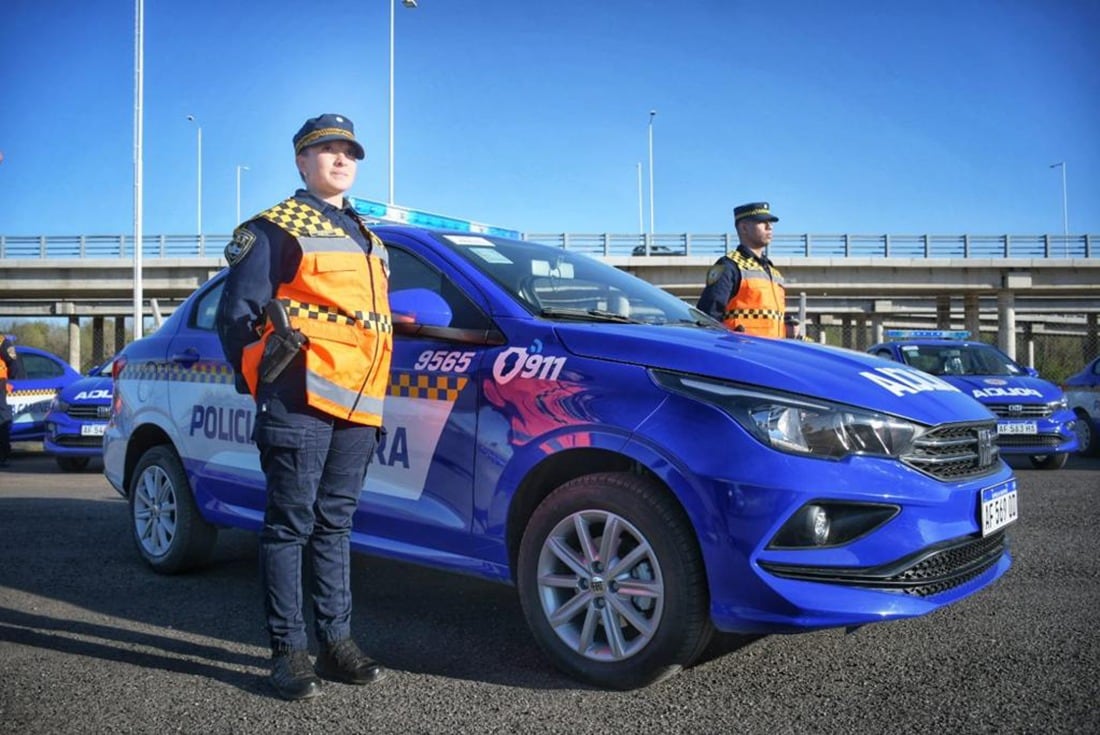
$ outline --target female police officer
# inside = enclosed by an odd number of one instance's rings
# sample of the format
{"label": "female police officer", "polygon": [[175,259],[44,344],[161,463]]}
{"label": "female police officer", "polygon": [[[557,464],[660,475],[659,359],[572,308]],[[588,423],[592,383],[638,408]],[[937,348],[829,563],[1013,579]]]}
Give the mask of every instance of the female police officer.
{"label": "female police officer", "polygon": [[[382,422],[382,402],[389,378],[392,336],[388,297],[388,260],[382,242],[365,227],[344,196],[354,183],[358,161],[365,157],[349,119],[328,113],[306,121],[293,139],[296,165],[306,188],[239,226],[225,252],[230,269],[218,311],[218,332],[227,357],[237,373],[237,389],[253,394],[258,409],[253,438],[258,446],[268,494],[260,550],[267,625],[273,653],[271,684],[284,699],[304,699],[321,693],[321,677],[358,685],[376,681],[384,675],[383,667],[362,653],[351,637],[350,527]],[[312,563],[311,591],[319,653],[315,669],[311,663],[303,614],[302,565],[306,546]]]}

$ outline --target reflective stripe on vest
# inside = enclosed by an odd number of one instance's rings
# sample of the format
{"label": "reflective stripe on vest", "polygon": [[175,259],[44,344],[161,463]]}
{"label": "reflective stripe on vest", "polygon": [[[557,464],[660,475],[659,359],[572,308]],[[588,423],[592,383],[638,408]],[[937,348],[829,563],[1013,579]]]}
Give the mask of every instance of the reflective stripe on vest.
{"label": "reflective stripe on vest", "polygon": [[[381,426],[383,401],[388,386],[392,353],[392,323],[388,303],[388,257],[383,243],[364,227],[364,233],[371,241],[371,254],[367,254],[359,244],[314,208],[292,198],[259,215],[289,232],[302,251],[301,263],[291,282],[278,285],[275,296],[286,308],[291,327],[299,330],[310,340],[305,352],[305,389],[308,404],[330,415],[362,424]],[[260,340],[246,347],[242,359],[242,371],[255,396],[263,348],[273,328],[267,324]]]}
{"label": "reflective stripe on vest", "polygon": [[740,327],[744,332],[760,336],[781,338],[785,337],[784,315],[785,311],[785,293],[784,280],[780,271],[772,266],[770,275],[761,263],[735,250],[726,256],[736,264],[741,274],[740,286],[736,293],[732,294],[723,316],[723,322],[730,328]]}

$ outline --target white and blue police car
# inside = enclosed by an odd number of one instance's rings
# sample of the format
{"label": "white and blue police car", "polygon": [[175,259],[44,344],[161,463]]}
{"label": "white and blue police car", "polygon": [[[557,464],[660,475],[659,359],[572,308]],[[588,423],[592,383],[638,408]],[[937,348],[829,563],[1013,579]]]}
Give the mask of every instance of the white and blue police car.
{"label": "white and blue police car", "polygon": [[1071,453],[1077,450],[1076,419],[1061,388],[1039,377],[1035,368],[1022,366],[994,346],[969,340],[970,332],[963,330],[886,330],[884,334],[890,341],[871,346],[868,353],[906,364],[936,376],[964,391],[987,407],[997,418],[998,445],[1002,455],[1026,456],[1034,467],[1042,469],[1061,469]]}
{"label": "white and blue police car", "polygon": [[43,446],[45,453],[54,457],[59,467],[66,471],[79,471],[85,469],[93,459],[102,456],[102,438],[110,415],[113,395],[112,360],[108,361],[92,368],[85,376],[61,389],[52,401],[44,420],[45,428]]}
{"label": "white and blue police car", "polygon": [[[926,614],[981,590],[1003,575],[1011,564],[1007,532],[1017,517],[1017,487],[1012,471],[998,456],[995,419],[980,403],[941,378],[858,352],[735,333],[650,283],[577,252],[484,234],[381,225],[375,230],[389,248],[395,339],[384,439],[373,456],[352,533],[353,549],[514,585],[532,633],[554,665],[598,687],[633,688],[651,684],[694,662],[715,630],[749,633],[792,632],[893,620]],[[202,563],[220,528],[261,529],[265,503],[264,483],[252,437],[254,401],[237,393],[213,326],[224,275],[217,274],[187,299],[156,332],[127,346],[115,360],[114,410],[104,438],[105,476],[129,501],[132,534],[141,557],[156,571],[170,574]]]}

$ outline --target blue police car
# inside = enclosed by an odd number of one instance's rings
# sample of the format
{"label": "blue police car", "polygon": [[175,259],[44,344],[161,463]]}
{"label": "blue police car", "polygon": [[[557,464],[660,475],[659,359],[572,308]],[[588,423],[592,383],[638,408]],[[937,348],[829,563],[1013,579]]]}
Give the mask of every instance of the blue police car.
{"label": "blue police car", "polygon": [[1077,451],[1076,418],[1060,388],[1038,377],[1036,369],[1022,366],[991,345],[969,340],[970,332],[963,330],[886,330],[885,336],[893,341],[870,346],[869,353],[909,365],[939,377],[981,402],[997,417],[998,444],[1001,454],[1026,456],[1034,467],[1042,469],[1058,469],[1064,466],[1070,453]]}
{"label": "blue police car", "polygon": [[6,396],[13,415],[11,442],[40,442],[45,436],[45,418],[52,401],[63,388],[80,379],[81,374],[60,357],[44,350],[27,346],[17,345],[17,351],[25,373],[25,378],[10,381],[13,391]]}
{"label": "blue police car", "polygon": [[[715,629],[748,633],[793,632],[921,616],[983,589],[1010,568],[1007,530],[1017,518],[1017,481],[996,451],[996,421],[985,408],[950,383],[912,368],[851,351],[734,333],[664,290],[580,253],[494,236],[387,226],[375,229],[389,247],[395,340],[383,439],[372,459],[352,532],[353,549],[514,585],[532,633],[550,660],[568,674],[602,687],[644,687],[694,662]],[[265,506],[264,482],[252,436],[254,401],[237,393],[213,326],[224,275],[219,273],[195,292],[156,332],[129,345],[116,357],[114,411],[104,438],[104,475],[129,501],[132,534],[139,554],[152,569],[171,574],[205,560],[220,527],[260,530]]]}
{"label": "blue police car", "polygon": [[62,389],[52,401],[45,419],[44,451],[54,457],[60,468],[66,471],[78,471],[86,468],[91,460],[102,455],[102,438],[110,414],[113,394],[113,382],[111,372],[113,360],[108,361],[93,368],[83,377]]}
{"label": "blue police car", "polygon": [[1100,456],[1100,356],[1088,362],[1078,373],[1067,378],[1062,385],[1069,407],[1077,415],[1078,451],[1087,456]]}

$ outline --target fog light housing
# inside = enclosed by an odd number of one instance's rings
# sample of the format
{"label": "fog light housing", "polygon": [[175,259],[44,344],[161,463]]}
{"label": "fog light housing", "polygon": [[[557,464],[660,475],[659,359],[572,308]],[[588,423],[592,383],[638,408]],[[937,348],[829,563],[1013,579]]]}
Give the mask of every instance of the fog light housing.
{"label": "fog light housing", "polygon": [[849,543],[871,532],[886,523],[900,512],[900,506],[886,504],[856,503],[826,501],[813,501],[802,506],[788,519],[768,544],[768,549],[800,549],[834,547]]}

